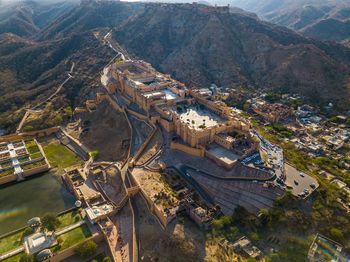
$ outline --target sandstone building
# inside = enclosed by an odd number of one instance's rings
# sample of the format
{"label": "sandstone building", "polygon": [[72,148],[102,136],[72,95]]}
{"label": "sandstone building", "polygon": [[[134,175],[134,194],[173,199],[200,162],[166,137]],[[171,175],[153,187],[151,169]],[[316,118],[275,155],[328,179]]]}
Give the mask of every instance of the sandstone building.
{"label": "sandstone building", "polygon": [[110,80],[107,86],[108,92],[114,95],[120,95],[127,104],[133,103],[137,105],[140,111],[144,112],[153,122],[158,123],[169,132],[174,132],[181,140],[174,141],[172,144],[173,147],[196,155],[205,156],[205,147],[209,144],[216,143],[227,149],[232,149],[234,145],[234,139],[227,134],[234,132],[244,134],[249,137],[250,126],[248,122],[232,112],[231,108],[227,107],[224,103],[213,99],[209,89],[188,88],[182,83],[173,79],[168,75],[162,74],[154,69],[151,65],[143,61],[130,61],[120,62],[111,65],[109,73]]}

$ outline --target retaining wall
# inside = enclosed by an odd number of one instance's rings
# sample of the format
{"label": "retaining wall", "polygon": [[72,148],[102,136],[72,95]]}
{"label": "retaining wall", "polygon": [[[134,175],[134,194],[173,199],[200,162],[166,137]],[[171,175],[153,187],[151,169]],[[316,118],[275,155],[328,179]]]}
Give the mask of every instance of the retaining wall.
{"label": "retaining wall", "polygon": [[39,137],[47,136],[52,134],[58,131],[59,129],[59,127],[53,127],[49,128],[40,130],[27,132],[23,132],[18,134],[13,134],[2,136],[0,136],[0,142],[6,142],[11,141],[24,139],[28,138]]}
{"label": "retaining wall", "polygon": [[26,170],[23,171],[23,177],[27,177],[32,175],[44,172],[49,170],[49,166],[50,165],[46,164],[42,166],[41,166]]}
{"label": "retaining wall", "polygon": [[138,182],[133,176],[131,172],[129,172],[129,177],[133,182],[135,184],[140,187],[140,191],[144,199],[146,200],[148,207],[153,214],[158,218],[158,220],[163,227],[165,228],[169,222],[170,222],[176,217],[169,217],[165,216],[163,211],[159,209],[159,207],[152,201],[150,197],[140,186]]}
{"label": "retaining wall", "polygon": [[7,183],[12,182],[17,180],[17,176],[13,174],[12,175],[8,175],[6,176],[0,177],[0,185],[6,184]]}

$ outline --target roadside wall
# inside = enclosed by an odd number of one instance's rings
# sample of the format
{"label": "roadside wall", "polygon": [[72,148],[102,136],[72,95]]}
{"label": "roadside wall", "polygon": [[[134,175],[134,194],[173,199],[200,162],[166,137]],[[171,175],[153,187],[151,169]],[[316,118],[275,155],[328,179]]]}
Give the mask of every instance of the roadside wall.
{"label": "roadside wall", "polygon": [[126,109],[127,112],[142,120],[147,121],[149,120],[148,116],[146,116],[135,111],[128,109]]}
{"label": "roadside wall", "polygon": [[124,111],[123,110],[118,104],[118,103],[111,98],[110,95],[107,95],[106,97],[109,102],[114,109],[120,112]]}

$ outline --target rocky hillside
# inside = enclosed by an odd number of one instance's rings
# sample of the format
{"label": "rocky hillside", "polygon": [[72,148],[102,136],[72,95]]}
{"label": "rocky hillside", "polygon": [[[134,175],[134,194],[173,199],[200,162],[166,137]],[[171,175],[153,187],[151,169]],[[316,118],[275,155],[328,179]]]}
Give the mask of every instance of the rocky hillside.
{"label": "rocky hillside", "polygon": [[282,91],[297,92],[307,96],[315,102],[322,102],[334,101],[338,106],[343,106],[347,103],[344,99],[349,99],[349,90],[346,86],[349,80],[350,50],[339,46],[332,46],[303,38],[287,29],[263,22],[253,17],[242,14],[215,11],[213,7],[195,6],[189,4],[167,5],[151,5],[146,6],[145,11],[133,17],[114,31],[115,39],[131,52],[157,66],[161,71],[169,73],[179,80],[197,85],[207,86],[212,83],[225,86],[231,86],[235,84],[251,85],[260,88],[266,88]]}
{"label": "rocky hillside", "polygon": [[[236,9],[215,8],[206,5],[178,4],[157,4],[114,2],[91,2],[71,6],[65,11],[55,12],[57,3],[52,3],[48,9],[53,11],[40,18],[40,12],[20,12],[17,16],[12,13],[20,22],[11,24],[18,29],[26,20],[33,30],[26,30],[24,34],[5,26],[0,26],[0,56],[0,126],[13,128],[23,111],[23,107],[42,101],[56,90],[57,86],[66,78],[72,62],[76,63],[73,76],[60,94],[65,104],[75,106],[95,92],[91,86],[96,86],[99,80],[99,74],[103,67],[114,54],[103,42],[103,36],[112,28],[114,39],[130,53],[150,62],[161,71],[171,74],[176,78],[191,85],[207,86],[212,83],[228,87],[239,85],[303,94],[315,103],[326,103],[331,101],[343,110],[349,106],[349,90],[346,86],[349,78],[350,50],[342,46],[306,39],[288,29],[259,20],[255,15]],[[0,19],[9,19],[10,16],[1,11]],[[36,6],[34,1],[31,6]]]}
{"label": "rocky hillside", "polygon": [[144,4],[139,3],[117,2],[109,2],[94,2],[82,4],[74,8],[52,23],[38,34],[37,37],[40,40],[58,39],[65,36],[75,33],[82,32],[98,28],[111,28],[119,25],[138,12],[143,9]]}
{"label": "rocky hillside", "polygon": [[273,23],[288,27],[304,35],[305,36],[328,41],[347,42],[350,38],[350,2],[343,0],[281,0],[277,1],[273,0],[260,1],[256,0],[234,0],[233,4],[247,10],[257,13],[260,17]]}
{"label": "rocky hillside", "polygon": [[31,36],[39,32],[41,28],[43,28],[51,23],[61,15],[67,12],[73,8],[76,4],[72,2],[58,2],[50,3],[43,1],[38,2],[27,0],[29,1],[11,2],[7,4],[0,4],[0,33],[13,33],[19,36],[26,37]]}
{"label": "rocky hillside", "polygon": [[0,126],[12,129],[18,120],[17,114],[21,115],[21,108],[28,105],[34,105],[44,100],[51,95],[66,78],[73,61],[75,64],[73,77],[65,86],[65,87],[59,95],[66,98],[66,104],[61,106],[78,105],[82,98],[82,94],[88,95],[91,89],[99,80],[99,73],[114,54],[107,46],[102,45],[99,39],[95,37],[93,32],[88,31],[78,34],[73,34],[67,37],[56,40],[41,42],[32,41],[24,39],[12,34],[4,34],[0,35]]}

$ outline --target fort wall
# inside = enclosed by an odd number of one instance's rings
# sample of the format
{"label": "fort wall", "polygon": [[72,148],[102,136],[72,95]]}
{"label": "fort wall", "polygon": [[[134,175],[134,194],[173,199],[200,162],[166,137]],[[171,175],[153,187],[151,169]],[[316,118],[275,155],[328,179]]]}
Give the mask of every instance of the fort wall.
{"label": "fort wall", "polygon": [[173,141],[170,144],[170,148],[174,150],[178,150],[192,155],[200,157],[204,157],[205,155],[205,151],[204,147],[196,148],[191,147],[183,144],[177,143]]}
{"label": "fort wall", "polygon": [[24,132],[17,134],[13,134],[2,136],[0,136],[0,142],[5,142],[18,140],[30,138],[41,137],[47,136],[52,134],[56,132],[61,128],[58,127],[53,127],[49,128],[35,131]]}

